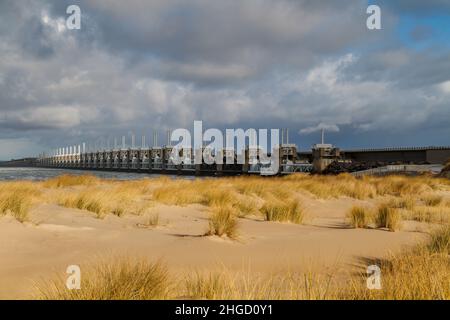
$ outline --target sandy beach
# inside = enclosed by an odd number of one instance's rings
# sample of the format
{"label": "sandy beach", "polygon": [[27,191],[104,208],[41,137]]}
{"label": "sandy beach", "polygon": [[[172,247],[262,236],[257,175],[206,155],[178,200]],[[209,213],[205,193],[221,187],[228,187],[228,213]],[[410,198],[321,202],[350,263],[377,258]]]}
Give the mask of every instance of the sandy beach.
{"label": "sandy beach", "polygon": [[[308,192],[296,193],[306,213],[305,221],[301,224],[266,221],[259,214],[250,214],[237,219],[237,236],[233,239],[213,235],[205,236],[208,227],[209,207],[201,204],[169,205],[157,202],[152,205],[149,212],[158,215],[158,225],[152,226],[148,225],[149,214],[125,214],[120,217],[110,214],[100,218],[93,212],[65,207],[48,200],[43,203],[34,204],[30,210],[26,221],[21,222],[9,215],[0,216],[0,299],[25,299],[35,297],[34,282],[52,278],[56,274],[63,274],[68,265],[83,265],[108,256],[137,256],[155,260],[160,260],[169,266],[170,272],[184,275],[224,268],[230,271],[240,271],[252,268],[252,272],[264,274],[290,271],[332,274],[337,277],[364,271],[369,260],[386,258],[427,239],[430,223],[403,220],[401,230],[394,232],[377,228],[353,228],[348,221],[348,212],[354,206],[374,207],[383,201],[383,197],[361,200],[345,196],[323,200]],[[439,191],[444,199],[450,198],[449,191]],[[50,189],[47,195],[54,195]]]}

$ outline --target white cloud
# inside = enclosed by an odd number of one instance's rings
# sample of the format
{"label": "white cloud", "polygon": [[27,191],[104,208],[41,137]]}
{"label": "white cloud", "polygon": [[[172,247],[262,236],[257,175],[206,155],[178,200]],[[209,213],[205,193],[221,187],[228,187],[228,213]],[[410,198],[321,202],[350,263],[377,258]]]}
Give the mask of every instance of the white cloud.
{"label": "white cloud", "polygon": [[27,127],[36,128],[69,128],[80,124],[80,111],[78,108],[70,106],[43,106],[41,107],[37,107],[30,109],[10,112],[5,115],[3,119],[4,124],[19,128]]}
{"label": "white cloud", "polygon": [[53,18],[49,16],[48,12],[44,11],[41,14],[41,21],[46,25],[52,28],[55,32],[59,33],[63,33],[66,29],[65,20],[61,17],[54,19]]}
{"label": "white cloud", "polygon": [[335,124],[329,124],[321,123],[316,126],[308,127],[300,130],[299,133],[304,134],[308,134],[324,130],[328,132],[339,132],[339,127]]}
{"label": "white cloud", "polygon": [[326,61],[318,67],[312,69],[308,74],[306,78],[306,84],[310,89],[315,90],[322,90],[326,89],[333,90],[335,87],[338,80],[339,73],[340,69],[347,67],[355,61],[355,57],[351,54],[347,54],[335,60],[330,60]]}
{"label": "white cloud", "polygon": [[450,94],[450,81],[446,81],[441,83],[438,85],[438,87],[443,93]]}

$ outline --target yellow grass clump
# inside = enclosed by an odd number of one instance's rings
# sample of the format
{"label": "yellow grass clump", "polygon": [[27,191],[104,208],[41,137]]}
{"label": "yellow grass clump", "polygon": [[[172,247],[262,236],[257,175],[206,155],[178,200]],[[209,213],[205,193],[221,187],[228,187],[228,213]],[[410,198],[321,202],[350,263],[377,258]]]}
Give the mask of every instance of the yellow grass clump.
{"label": "yellow grass clump", "polygon": [[126,257],[117,257],[112,261],[106,261],[94,266],[88,266],[82,269],[81,288],[78,290],[70,290],[65,287],[65,278],[59,277],[54,281],[37,284],[38,298],[48,300],[145,300],[164,299],[168,297],[170,292],[170,285],[167,267],[160,262],[151,263],[144,259],[134,259]]}
{"label": "yellow grass clump", "polygon": [[236,196],[233,200],[233,207],[234,207],[239,211],[238,216],[241,217],[245,217],[249,215],[256,214],[258,213],[259,204],[258,203],[253,197],[247,196],[242,196],[236,195]]}
{"label": "yellow grass clump", "polygon": [[371,221],[372,215],[371,211],[368,208],[359,206],[353,206],[349,212],[347,216],[349,220],[351,225],[355,228],[366,228],[370,221]]}
{"label": "yellow grass clump", "polygon": [[230,179],[232,184],[236,190],[240,193],[244,195],[251,196],[260,196],[260,197],[264,196],[267,192],[268,185],[272,182],[268,181],[263,182],[259,177],[246,177],[244,178],[238,177]]}
{"label": "yellow grass clump", "polygon": [[450,299],[450,266],[448,255],[441,254],[437,254],[425,248],[418,248],[410,252],[405,252],[386,261],[373,262],[381,267],[381,282],[382,286],[381,290],[368,290],[364,280],[367,279],[367,274],[362,274],[359,280],[353,279],[353,285],[346,288],[342,288],[341,294],[337,295],[337,299],[380,300],[446,300]]}
{"label": "yellow grass clump", "polygon": [[86,210],[96,214],[98,218],[102,218],[106,215],[111,213],[119,217],[121,217],[127,213],[139,215],[143,215],[151,204],[140,196],[139,197],[140,191],[126,186],[117,186],[112,181],[110,185],[90,186],[82,189],[70,190],[63,190],[56,192],[55,196],[59,205],[70,208],[74,208],[82,210]]}
{"label": "yellow grass clump", "polygon": [[260,210],[264,216],[266,221],[291,222],[297,224],[303,224],[305,217],[305,212],[300,202],[296,199],[289,199],[282,201],[274,198],[270,200],[267,200]]}
{"label": "yellow grass clump", "polygon": [[232,239],[237,238],[237,214],[236,209],[231,206],[221,206],[219,207],[214,207],[210,216],[209,221],[209,229],[206,234],[207,235],[227,236]]}
{"label": "yellow grass clump", "polygon": [[3,215],[9,214],[21,222],[25,222],[28,218],[28,214],[34,200],[38,198],[40,194],[40,192],[36,186],[36,185],[31,182],[7,182],[0,184],[0,216]]}
{"label": "yellow grass clump", "polygon": [[74,186],[90,186],[99,183],[100,179],[92,175],[60,175],[60,176],[47,180],[43,182],[43,186],[49,188],[60,188]]}
{"label": "yellow grass clump", "polygon": [[404,196],[406,197],[401,197],[392,199],[388,202],[388,206],[392,208],[395,208],[409,210],[413,210],[416,204],[416,203],[415,199],[411,196]]}
{"label": "yellow grass clump", "polygon": [[336,176],[316,176],[294,175],[285,179],[291,182],[296,190],[305,190],[322,199],[335,198],[342,196],[346,196],[358,199],[362,199],[373,198],[376,194],[376,189],[374,186],[362,179],[358,179],[348,174],[343,174]]}
{"label": "yellow grass clump", "polygon": [[424,202],[426,206],[433,206],[433,207],[441,205],[443,202],[443,197],[438,195],[428,195],[423,197],[422,196],[422,201]]}
{"label": "yellow grass clump", "polygon": [[287,271],[284,273],[265,275],[267,276],[255,274],[250,271],[244,272],[233,272],[226,270],[197,273],[193,276],[186,277],[185,282],[185,287],[179,289],[183,295],[191,299],[227,300],[315,300],[332,298],[330,287],[333,279],[328,275],[324,276],[311,273],[298,274]]}
{"label": "yellow grass clump", "polygon": [[375,220],[376,225],[380,228],[386,228],[390,230],[391,231],[396,231],[400,229],[401,227],[401,215],[400,211],[396,208],[392,208],[385,204],[384,204],[380,206],[379,207],[376,213]]}
{"label": "yellow grass clump", "polygon": [[207,190],[203,192],[203,198],[201,202],[203,204],[209,206],[222,206],[231,205],[234,199],[234,195],[233,195],[232,191],[224,189],[218,188],[214,188],[216,189]]}
{"label": "yellow grass clump", "polygon": [[183,206],[194,203],[200,203],[203,198],[202,193],[195,189],[191,181],[182,181],[176,185],[169,182],[169,183],[163,186],[157,188],[153,191],[152,196],[152,200],[159,202],[169,205],[174,205]]}
{"label": "yellow grass clump", "polygon": [[417,206],[410,212],[405,216],[409,219],[421,222],[434,223],[450,223],[450,208],[442,206],[435,207],[431,206]]}
{"label": "yellow grass clump", "polygon": [[89,211],[94,213],[100,218],[104,217],[109,211],[113,211],[108,207],[111,205],[110,200],[110,195],[106,191],[102,191],[94,189],[76,193],[70,193],[66,195],[62,195],[59,200],[59,204],[66,207]]}
{"label": "yellow grass clump", "polygon": [[428,246],[428,250],[433,253],[449,254],[450,252],[450,226],[446,225],[431,234],[431,238],[429,243]]}
{"label": "yellow grass clump", "polygon": [[224,297],[226,293],[231,293],[231,287],[233,286],[232,277],[226,277],[225,273],[221,272],[211,272],[206,274],[202,274],[197,271],[194,275],[190,276],[185,279],[185,284],[186,296],[192,299],[201,299],[216,300]]}

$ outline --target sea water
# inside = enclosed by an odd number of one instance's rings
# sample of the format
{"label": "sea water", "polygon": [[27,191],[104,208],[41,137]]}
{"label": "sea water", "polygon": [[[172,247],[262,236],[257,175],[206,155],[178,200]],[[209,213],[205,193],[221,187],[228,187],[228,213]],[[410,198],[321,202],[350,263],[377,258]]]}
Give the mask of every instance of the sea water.
{"label": "sea water", "polygon": [[[83,170],[62,169],[42,168],[34,168],[30,167],[24,168],[6,167],[0,168],[0,181],[23,180],[40,181],[55,177],[63,174],[78,175],[93,175],[105,179],[128,180],[134,180],[148,178],[156,178],[162,176],[158,174],[140,173],[109,171]],[[182,177],[190,179],[191,177]],[[169,176],[173,178],[177,176]]]}

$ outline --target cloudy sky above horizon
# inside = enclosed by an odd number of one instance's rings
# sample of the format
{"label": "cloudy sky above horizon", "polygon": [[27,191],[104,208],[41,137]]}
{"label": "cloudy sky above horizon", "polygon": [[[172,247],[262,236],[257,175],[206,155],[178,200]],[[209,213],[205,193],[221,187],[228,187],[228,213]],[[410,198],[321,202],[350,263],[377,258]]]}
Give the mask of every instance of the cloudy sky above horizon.
{"label": "cloudy sky above horizon", "polygon": [[[450,1],[442,0],[319,1],[309,0],[188,0],[114,0],[64,1],[0,0],[0,160],[34,155],[47,149],[83,142],[100,143],[133,133],[137,136],[146,135],[149,143],[153,128],[160,132],[160,139],[167,128],[192,128],[194,120],[203,120],[205,128],[290,128],[290,139],[305,150],[319,140],[319,128],[327,128],[327,140],[343,148],[398,146],[450,145]],[[69,30],[65,28],[66,9],[69,4],[79,4],[82,13],[81,30]],[[382,30],[368,30],[366,9],[369,3],[380,5],[382,12]]]}

